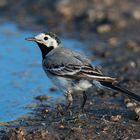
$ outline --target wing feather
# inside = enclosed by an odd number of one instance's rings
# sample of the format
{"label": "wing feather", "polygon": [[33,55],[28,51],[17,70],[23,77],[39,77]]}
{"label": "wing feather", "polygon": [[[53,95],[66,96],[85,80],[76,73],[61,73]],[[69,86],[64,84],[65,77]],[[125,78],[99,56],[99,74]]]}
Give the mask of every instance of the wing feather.
{"label": "wing feather", "polygon": [[113,83],[117,81],[116,80],[115,78],[110,78],[112,77],[105,76],[96,68],[94,68],[90,66],[86,65],[82,66],[78,65],[74,65],[70,64],[71,65],[64,66],[54,67],[47,69],[50,73],[54,75],[63,77],[67,78],[76,79],[83,79],[92,80],[105,81]]}

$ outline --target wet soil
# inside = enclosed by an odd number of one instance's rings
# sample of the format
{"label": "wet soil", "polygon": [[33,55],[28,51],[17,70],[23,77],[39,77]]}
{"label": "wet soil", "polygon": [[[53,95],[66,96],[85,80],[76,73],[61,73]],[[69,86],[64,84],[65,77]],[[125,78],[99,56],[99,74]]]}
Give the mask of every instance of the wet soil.
{"label": "wet soil", "polygon": [[[139,6],[140,2],[137,0],[132,1],[128,0],[120,1],[111,0],[97,1],[93,1],[89,3],[84,1],[80,1],[80,10],[78,10],[76,3],[73,1],[66,3],[62,0],[61,1],[52,3],[48,8],[47,4],[51,1],[32,5],[33,1],[25,1],[22,3],[17,2],[17,7],[12,8],[10,2],[5,4],[2,8],[4,9],[9,8],[9,12],[12,9],[13,11],[9,14],[14,14],[14,12],[20,11],[16,17],[16,21],[22,29],[39,30],[45,29],[45,25],[54,31],[64,35],[69,32],[71,32],[71,36],[77,37],[86,43],[88,47],[86,48],[91,54],[90,56],[93,61],[97,59],[101,60],[101,65],[99,68],[107,74],[117,77],[121,85],[139,95],[140,95],[140,78],[139,74],[140,68],[140,26],[139,28],[140,20],[140,11]],[[64,113],[65,104],[61,104],[56,107],[49,106],[46,101],[47,97],[43,95],[35,98],[40,101],[37,107],[34,107],[31,114],[17,120],[5,124],[5,128],[0,129],[0,138],[3,140],[16,140],[14,139],[22,140],[26,139],[47,140],[59,139],[62,140],[90,140],[95,139],[106,140],[104,139],[113,140],[134,140],[140,138],[140,123],[138,113],[137,115],[134,107],[128,107],[125,101],[126,97],[117,92],[113,92],[108,90],[104,91],[99,91],[94,87],[87,91],[88,100],[87,101],[84,112],[81,112],[79,108],[82,100],[80,94],[75,94],[73,107],[67,112]],[[14,16],[8,16],[7,11],[2,10],[4,20],[15,20]],[[131,101],[136,103],[136,107],[140,107],[139,102]],[[24,20],[23,24],[23,16],[27,16]],[[43,20],[45,16],[47,20]],[[52,9],[54,10],[52,15]],[[77,11],[75,12],[69,12],[71,11]],[[40,11],[38,16],[38,11]]]}

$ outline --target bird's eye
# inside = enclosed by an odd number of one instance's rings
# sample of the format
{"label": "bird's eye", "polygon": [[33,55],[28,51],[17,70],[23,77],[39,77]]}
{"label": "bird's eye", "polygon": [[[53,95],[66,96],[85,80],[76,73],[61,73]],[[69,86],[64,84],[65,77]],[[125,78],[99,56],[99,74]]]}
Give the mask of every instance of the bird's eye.
{"label": "bird's eye", "polygon": [[44,37],[44,40],[48,40],[48,37]]}

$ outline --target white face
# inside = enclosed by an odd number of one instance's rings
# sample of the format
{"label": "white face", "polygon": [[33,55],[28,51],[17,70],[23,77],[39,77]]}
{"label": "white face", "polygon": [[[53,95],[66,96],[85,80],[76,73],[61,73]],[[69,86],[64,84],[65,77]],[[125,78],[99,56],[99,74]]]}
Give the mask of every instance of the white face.
{"label": "white face", "polygon": [[35,38],[39,44],[40,43],[43,44],[47,47],[53,46],[54,48],[58,47],[58,44],[56,40],[50,36],[43,33],[41,33],[37,35],[36,34]]}

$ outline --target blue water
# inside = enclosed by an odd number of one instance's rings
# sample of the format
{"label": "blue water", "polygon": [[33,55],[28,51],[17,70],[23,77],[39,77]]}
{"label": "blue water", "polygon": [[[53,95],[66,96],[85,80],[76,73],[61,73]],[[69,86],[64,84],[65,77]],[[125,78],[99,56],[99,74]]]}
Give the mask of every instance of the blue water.
{"label": "blue water", "polygon": [[[61,93],[57,91],[53,93],[49,92],[49,88],[53,86],[49,79],[46,76],[42,68],[41,63],[41,54],[36,44],[26,41],[25,38],[28,37],[33,36],[33,33],[25,31],[25,32],[18,29],[15,24],[9,23],[5,24],[1,24],[0,27],[0,122],[4,122],[14,120],[24,115],[31,110],[25,108],[25,106],[36,103],[34,99],[35,96],[39,95],[43,95],[45,94],[49,96],[53,96],[55,98],[62,97]],[[62,40],[65,46],[69,48],[72,48],[76,50],[81,51],[85,44],[80,42],[80,41],[70,38],[63,38]]]}

